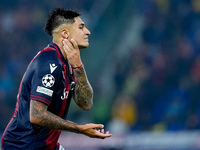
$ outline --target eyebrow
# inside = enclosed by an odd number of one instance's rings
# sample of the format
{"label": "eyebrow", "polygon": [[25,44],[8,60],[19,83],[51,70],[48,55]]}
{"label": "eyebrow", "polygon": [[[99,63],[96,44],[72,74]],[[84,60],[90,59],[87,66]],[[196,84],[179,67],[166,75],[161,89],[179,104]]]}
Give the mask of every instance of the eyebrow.
{"label": "eyebrow", "polygon": [[81,24],[78,25],[80,26],[85,26],[85,23],[81,23]]}

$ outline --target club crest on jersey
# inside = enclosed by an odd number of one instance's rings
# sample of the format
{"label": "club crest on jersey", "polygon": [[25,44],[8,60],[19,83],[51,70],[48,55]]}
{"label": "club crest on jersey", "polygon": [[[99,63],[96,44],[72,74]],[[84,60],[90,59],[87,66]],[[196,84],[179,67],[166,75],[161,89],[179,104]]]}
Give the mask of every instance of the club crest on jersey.
{"label": "club crest on jersey", "polygon": [[47,75],[44,75],[42,79],[42,83],[45,87],[49,88],[53,86],[55,82],[55,78],[50,74],[45,74]]}

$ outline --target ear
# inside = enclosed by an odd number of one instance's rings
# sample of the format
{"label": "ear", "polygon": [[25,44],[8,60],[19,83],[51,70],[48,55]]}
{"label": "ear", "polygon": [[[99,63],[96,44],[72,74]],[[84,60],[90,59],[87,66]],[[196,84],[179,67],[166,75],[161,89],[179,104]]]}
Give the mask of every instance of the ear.
{"label": "ear", "polygon": [[69,30],[65,28],[64,27],[61,31],[61,35],[64,39],[68,39],[69,35]]}

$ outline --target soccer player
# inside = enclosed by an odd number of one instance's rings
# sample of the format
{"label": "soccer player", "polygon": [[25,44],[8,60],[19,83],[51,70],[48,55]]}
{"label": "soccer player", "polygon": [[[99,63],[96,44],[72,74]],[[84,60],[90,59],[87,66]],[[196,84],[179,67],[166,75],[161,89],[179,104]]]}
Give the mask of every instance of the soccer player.
{"label": "soccer player", "polygon": [[81,125],[62,119],[66,117],[72,96],[76,104],[83,110],[89,110],[93,104],[93,91],[87,78],[85,70],[81,60],[79,49],[85,48],[89,46],[88,36],[90,35],[90,31],[85,26],[84,22],[82,21],[78,12],[61,8],[56,8],[51,11],[45,26],[45,31],[53,38],[53,42],[51,43],[37,54],[30,63],[24,75],[20,84],[15,111],[13,116],[5,130],[2,137],[2,150],[34,150],[38,149],[47,150],[52,150],[65,149],[58,143],[57,143],[61,130],[74,132],[76,133],[83,134],[92,138],[99,138],[103,139],[112,136],[108,131],[104,133],[103,124],[89,124]]}

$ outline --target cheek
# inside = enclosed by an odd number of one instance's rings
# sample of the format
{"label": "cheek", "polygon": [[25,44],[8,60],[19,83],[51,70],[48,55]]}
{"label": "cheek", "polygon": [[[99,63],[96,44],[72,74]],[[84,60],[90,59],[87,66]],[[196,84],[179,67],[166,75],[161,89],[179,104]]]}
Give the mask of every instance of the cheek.
{"label": "cheek", "polygon": [[76,31],[75,30],[71,36],[71,38],[75,39],[73,40],[78,40],[80,37],[80,33]]}
{"label": "cheek", "polygon": [[83,35],[79,33],[80,34],[76,34],[75,33],[74,38],[77,42],[81,42],[84,36]]}
{"label": "cheek", "polygon": [[71,34],[71,38],[75,40],[76,41],[78,45],[82,43],[84,38],[84,32],[81,30],[73,30],[73,33]]}

